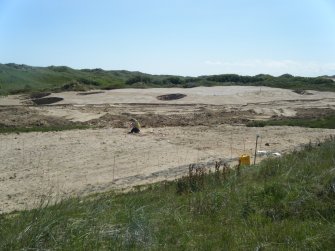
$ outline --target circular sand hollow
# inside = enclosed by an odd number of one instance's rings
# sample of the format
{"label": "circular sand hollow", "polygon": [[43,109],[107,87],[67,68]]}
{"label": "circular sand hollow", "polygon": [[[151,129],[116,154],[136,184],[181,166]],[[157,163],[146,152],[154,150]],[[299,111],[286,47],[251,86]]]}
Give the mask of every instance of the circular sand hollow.
{"label": "circular sand hollow", "polygon": [[43,98],[50,95],[52,93],[48,92],[37,92],[30,94],[30,99],[38,99]]}
{"label": "circular sand hollow", "polygon": [[158,101],[159,100],[162,100],[167,101],[180,99],[186,97],[187,95],[179,93],[174,93],[176,94],[169,94],[157,96]]}
{"label": "circular sand hollow", "polygon": [[48,98],[44,98],[32,99],[32,102],[37,105],[46,105],[55,103],[63,100],[63,98],[57,97],[46,97]]}

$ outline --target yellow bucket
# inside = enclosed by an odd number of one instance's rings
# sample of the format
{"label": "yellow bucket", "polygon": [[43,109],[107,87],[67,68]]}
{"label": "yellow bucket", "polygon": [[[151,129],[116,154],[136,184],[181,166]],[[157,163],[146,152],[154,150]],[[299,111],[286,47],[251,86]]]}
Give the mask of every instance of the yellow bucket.
{"label": "yellow bucket", "polygon": [[240,156],[239,160],[239,164],[242,165],[250,165],[250,156],[245,154],[244,154]]}

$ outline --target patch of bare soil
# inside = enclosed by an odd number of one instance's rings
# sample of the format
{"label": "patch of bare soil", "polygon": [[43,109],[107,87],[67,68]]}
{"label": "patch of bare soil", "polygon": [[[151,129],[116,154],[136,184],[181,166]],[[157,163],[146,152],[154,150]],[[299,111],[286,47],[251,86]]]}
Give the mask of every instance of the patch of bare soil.
{"label": "patch of bare soil", "polygon": [[254,114],[250,111],[238,111],[228,112],[224,110],[215,111],[211,110],[205,108],[203,111],[199,111],[191,113],[181,114],[157,114],[153,113],[141,114],[126,113],[114,115],[108,113],[104,115],[97,119],[89,120],[86,124],[102,127],[111,126],[117,128],[124,128],[127,121],[132,117],[136,118],[141,123],[142,127],[150,127],[155,128],[155,127],[178,126],[191,126],[208,125],[231,124],[243,124],[249,121],[249,118]]}
{"label": "patch of bare soil", "polygon": [[[0,109],[0,126],[5,127],[13,127],[52,126],[79,125],[88,125],[98,127],[127,128],[129,119],[133,117],[140,121],[142,127],[153,127],[151,128],[173,126],[189,126],[208,125],[231,124],[244,124],[254,115],[252,111],[227,111],[224,109],[213,110],[209,108],[203,108],[199,109],[193,108],[193,112],[179,113],[178,111],[174,111],[174,113],[154,113],[150,111],[143,113],[139,113],[140,107],[133,109],[128,112],[121,112],[127,109],[125,108],[116,111],[113,107],[106,108],[100,107],[89,108],[85,107],[64,107],[58,109],[70,110],[83,113],[82,117],[89,112],[91,113],[102,114],[100,117],[83,122],[70,120],[63,116],[59,116],[45,115],[49,113],[42,113],[39,108],[18,106],[8,107],[1,106]],[[159,109],[162,107],[152,108],[155,109]]]}
{"label": "patch of bare soil", "polygon": [[[72,125],[87,125],[100,128],[104,127],[123,128],[127,128],[129,119],[136,118],[144,128],[170,127],[173,126],[214,126],[222,124],[238,125],[245,124],[252,120],[258,120],[265,119],[262,113],[257,113],[252,109],[240,110],[242,109],[228,109],[222,106],[213,107],[211,106],[197,106],[193,105],[185,106],[174,105],[165,107],[161,105],[138,105],[133,105],[121,106],[117,108],[109,106],[99,106],[101,107],[89,106],[77,107],[71,106],[57,107],[58,110],[71,114],[75,114],[80,117],[85,117],[86,114],[97,114],[95,118],[82,121],[73,121],[65,116],[55,116],[51,111],[55,111],[56,107],[45,107],[42,109],[50,109],[51,112],[41,112],[38,107],[28,107],[20,106],[0,107],[0,126],[5,127],[61,126]],[[321,118],[335,113],[333,109],[327,108],[323,109],[319,108],[297,108],[295,116],[290,116],[291,119],[299,119],[303,118],[312,119]],[[268,117],[274,119],[284,119],[288,117],[282,115],[273,115]],[[154,112],[159,110],[163,112]]]}
{"label": "patch of bare soil", "polygon": [[15,106],[11,107],[0,106],[0,127],[32,127],[37,126],[42,127],[55,126],[59,126],[70,125],[74,124],[73,122],[59,117],[56,117],[43,115],[37,110],[30,109],[29,107]]}

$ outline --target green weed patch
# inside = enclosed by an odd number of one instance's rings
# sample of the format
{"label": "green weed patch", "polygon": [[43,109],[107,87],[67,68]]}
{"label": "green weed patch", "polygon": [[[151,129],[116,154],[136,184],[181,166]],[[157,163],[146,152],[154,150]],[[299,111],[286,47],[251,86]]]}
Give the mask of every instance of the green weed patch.
{"label": "green weed patch", "polygon": [[248,123],[247,124],[248,127],[254,127],[275,126],[296,126],[312,128],[322,128],[335,129],[335,115],[331,115],[316,119],[294,119],[296,118],[288,119],[275,120],[261,121],[252,121]]}
{"label": "green weed patch", "polygon": [[0,134],[3,133],[18,133],[37,132],[41,132],[60,131],[68,130],[83,129],[87,129],[92,128],[91,126],[83,125],[65,125],[61,126],[44,126],[24,127],[0,127]]}

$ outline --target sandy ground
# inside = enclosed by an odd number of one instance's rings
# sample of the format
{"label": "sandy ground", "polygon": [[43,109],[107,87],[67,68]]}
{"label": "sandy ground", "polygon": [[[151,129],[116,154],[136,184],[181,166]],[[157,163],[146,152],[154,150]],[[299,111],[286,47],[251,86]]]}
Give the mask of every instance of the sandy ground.
{"label": "sandy ground", "polygon": [[234,126],[223,125],[215,127],[175,127],[146,129],[139,135],[128,135],[124,129],[115,129],[83,130],[42,133],[32,133],[0,135],[0,188],[2,192],[0,196],[0,212],[7,212],[12,210],[30,208],[36,206],[43,196],[54,196],[79,195],[108,190],[112,188],[123,188],[179,177],[187,172],[189,163],[207,163],[212,166],[214,161],[223,160],[228,161],[237,157],[244,153],[252,155],[254,151],[256,134],[260,134],[259,145],[259,150],[265,150],[269,152],[278,152],[282,154],[310,141],[314,142],[321,141],[330,135],[335,135],[335,130],[327,130],[286,127],[249,128],[242,126]]}
{"label": "sandy ground", "polygon": [[[51,96],[65,98],[61,102],[45,106],[31,106],[24,96],[12,96],[0,98],[0,125],[5,126],[37,126],[60,125],[75,123],[83,123],[103,126],[98,129],[64,131],[60,132],[7,134],[0,134],[0,213],[36,207],[45,196],[53,200],[70,196],[76,196],[115,189],[123,189],[138,185],[177,178],[185,174],[190,164],[197,163],[213,166],[216,160],[230,161],[231,166],[236,165],[236,158],[244,153],[254,156],[256,134],[260,134],[258,150],[285,154],[311,141],[318,142],[331,135],[335,135],[335,130],[313,129],[294,127],[277,127],[249,128],[243,125],[244,121],[277,117],[292,117],[296,116],[309,117],[335,110],[335,93],[310,91],[304,96],[288,90],[264,87],[231,87],[201,87],[189,89],[155,89],[137,90],[129,89],[108,91],[89,95],[80,95],[74,92],[52,94]],[[127,135],[127,119],[133,116],[140,118],[144,127],[140,135]],[[186,97],[179,100],[165,101],[157,100],[157,96],[171,93],[184,93]]]}
{"label": "sandy ground", "polygon": [[[216,87],[208,87],[182,88],[162,88],[140,89],[120,89],[104,91],[99,93],[93,92],[95,94],[89,95],[81,95],[77,92],[71,92],[53,93],[49,97],[59,97],[65,100],[56,103],[57,105],[68,104],[77,105],[100,104],[132,104],[144,103],[151,104],[201,104],[224,105],[243,105],[261,103],[267,103],[277,101],[314,101],[327,102],[330,98],[334,103],[335,94],[332,92],[325,92],[309,91],[303,95],[296,93],[291,90],[278,88],[246,86],[220,86]],[[0,105],[20,105],[25,104],[25,99],[17,95],[13,95],[6,97],[0,97]],[[164,101],[157,99],[157,96],[164,95],[174,93],[179,93],[187,95],[185,98],[169,101]]]}

